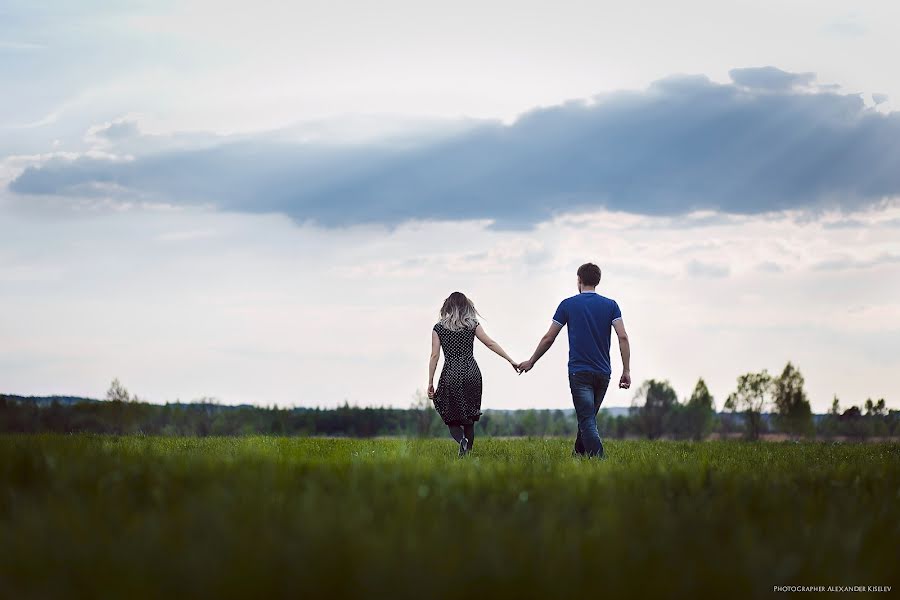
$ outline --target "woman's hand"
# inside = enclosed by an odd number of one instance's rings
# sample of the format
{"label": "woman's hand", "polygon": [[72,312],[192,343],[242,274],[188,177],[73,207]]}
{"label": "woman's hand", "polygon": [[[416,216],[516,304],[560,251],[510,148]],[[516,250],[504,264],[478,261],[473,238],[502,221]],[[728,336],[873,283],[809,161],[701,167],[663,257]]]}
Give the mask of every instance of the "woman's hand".
{"label": "woman's hand", "polygon": [[509,361],[514,370],[518,373],[519,369],[519,363],[516,363],[514,360],[510,359],[509,360]]}
{"label": "woman's hand", "polygon": [[433,400],[434,399],[435,391],[433,384],[429,384],[427,394],[428,394],[428,398]]}
{"label": "woman's hand", "polygon": [[534,365],[534,361],[530,359],[519,363],[517,370],[519,374],[526,373],[532,369]]}

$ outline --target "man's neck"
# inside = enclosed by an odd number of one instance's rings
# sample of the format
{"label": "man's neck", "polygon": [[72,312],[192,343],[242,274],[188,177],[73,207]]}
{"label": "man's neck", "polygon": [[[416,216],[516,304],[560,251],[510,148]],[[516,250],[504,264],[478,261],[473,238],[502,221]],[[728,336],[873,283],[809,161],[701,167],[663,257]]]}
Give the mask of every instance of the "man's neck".
{"label": "man's neck", "polygon": [[588,293],[588,292],[592,293],[596,293],[596,291],[595,287],[584,287],[584,285],[581,289],[581,293]]}

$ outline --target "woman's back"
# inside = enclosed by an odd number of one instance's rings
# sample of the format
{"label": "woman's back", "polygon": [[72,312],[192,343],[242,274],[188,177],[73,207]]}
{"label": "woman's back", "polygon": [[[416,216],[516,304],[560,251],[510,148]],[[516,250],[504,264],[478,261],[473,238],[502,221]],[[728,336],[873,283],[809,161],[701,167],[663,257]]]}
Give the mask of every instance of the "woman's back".
{"label": "woman's back", "polygon": [[445,358],[445,361],[450,362],[473,358],[473,348],[475,336],[475,328],[464,328],[457,330],[452,330],[439,322],[434,326],[434,330],[438,335]]}

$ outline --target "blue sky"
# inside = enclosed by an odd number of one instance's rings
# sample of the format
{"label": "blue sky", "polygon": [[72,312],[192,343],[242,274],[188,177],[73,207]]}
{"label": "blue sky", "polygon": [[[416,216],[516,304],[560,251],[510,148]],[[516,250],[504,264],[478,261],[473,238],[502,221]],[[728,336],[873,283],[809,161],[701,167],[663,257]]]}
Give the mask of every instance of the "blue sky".
{"label": "blue sky", "polygon": [[[102,395],[112,376],[153,402],[213,396],[225,402],[331,405],[342,402],[405,406],[426,381],[429,331],[441,300],[456,288],[472,295],[486,319],[485,325],[514,357],[527,358],[559,300],[573,292],[576,266],[591,259],[605,269],[600,291],[618,299],[633,337],[636,379],[669,378],[683,397],[703,375],[721,405],[739,373],[796,362],[803,371],[815,410],[825,410],[836,393],[844,406],[878,396],[899,407],[900,329],[900,114],[900,81],[893,67],[900,11],[890,2],[869,2],[849,10],[839,2],[650,4],[641,8],[599,3],[461,3],[452,12],[438,4],[393,2],[378,6],[259,3],[79,3],[77,8],[9,2],[0,9],[0,76],[11,93],[0,94],[0,332],[0,389],[13,393]],[[517,378],[495,357],[480,353],[488,407],[567,407],[564,339],[529,376]],[[616,390],[606,404],[628,405],[631,394]]]}

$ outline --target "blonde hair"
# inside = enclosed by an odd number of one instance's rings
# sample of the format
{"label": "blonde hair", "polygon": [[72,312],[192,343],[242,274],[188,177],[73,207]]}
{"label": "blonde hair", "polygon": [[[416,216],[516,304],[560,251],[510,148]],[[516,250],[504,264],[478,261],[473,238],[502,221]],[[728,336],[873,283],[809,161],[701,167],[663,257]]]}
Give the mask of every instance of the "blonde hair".
{"label": "blonde hair", "polygon": [[452,331],[457,331],[465,329],[475,329],[478,325],[478,318],[480,315],[475,308],[474,303],[461,292],[453,292],[444,302],[440,310],[440,323],[446,328]]}

